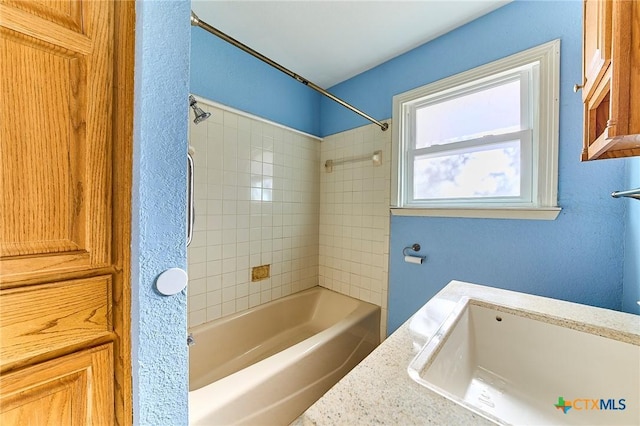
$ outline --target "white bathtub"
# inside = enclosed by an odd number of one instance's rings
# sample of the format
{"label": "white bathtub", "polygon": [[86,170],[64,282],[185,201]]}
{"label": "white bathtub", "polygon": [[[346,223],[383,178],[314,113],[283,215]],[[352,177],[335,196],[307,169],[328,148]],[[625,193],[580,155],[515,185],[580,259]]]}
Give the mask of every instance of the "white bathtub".
{"label": "white bathtub", "polygon": [[320,287],[310,289],[213,322],[190,329],[196,343],[190,349],[190,379],[189,408],[190,424],[203,425],[243,424],[260,425],[287,425],[295,419],[376,347],[379,343],[380,308]]}

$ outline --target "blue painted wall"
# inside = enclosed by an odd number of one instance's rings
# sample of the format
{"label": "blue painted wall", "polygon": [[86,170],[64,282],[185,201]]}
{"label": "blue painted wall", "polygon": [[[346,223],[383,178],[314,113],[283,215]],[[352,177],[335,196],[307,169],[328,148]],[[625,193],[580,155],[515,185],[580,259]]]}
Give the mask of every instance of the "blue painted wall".
{"label": "blue painted wall", "polygon": [[186,344],[186,294],[169,297],[159,295],[155,290],[155,280],[160,273],[171,267],[186,267],[185,227],[186,197],[187,111],[189,87],[190,0],[162,1],[146,0],[136,2],[136,30],[134,144],[134,163],[132,243],[132,349],[134,425],[186,425],[188,417],[187,403],[188,387],[188,356]]}
{"label": "blue painted wall", "polygon": [[[637,290],[637,264],[630,259],[638,240],[632,234],[639,224],[629,217],[634,211],[629,202],[618,202],[608,196],[613,189],[624,187],[625,159],[583,163],[578,160],[581,149],[582,111],[580,96],[572,92],[572,85],[581,80],[581,1],[517,1],[443,36],[334,87],[330,91],[380,120],[391,117],[392,96],[557,38],[561,39],[561,88],[559,182],[559,203],[564,209],[556,221],[530,221],[393,217],[391,231],[389,324],[392,331],[451,279],[460,279],[620,310],[623,303],[623,270],[626,306]],[[325,136],[360,126],[368,122],[257,60],[195,27],[192,31],[191,91],[222,103],[310,133]],[[421,267],[402,263],[400,253],[403,246],[419,241],[431,260]],[[627,244],[626,258],[622,249]]]}
{"label": "blue painted wall", "polygon": [[[582,7],[579,1],[557,1],[548,2],[516,1],[458,29],[332,88],[332,92],[350,101],[378,119],[391,118],[393,95],[481,65],[557,38],[561,38],[561,84],[559,176],[559,204],[564,209],[556,221],[502,220],[392,217],[390,252],[389,331],[393,331],[424,303],[452,279],[462,280],[619,310],[622,305],[624,205],[608,195],[623,183],[625,159],[581,163],[582,114],[581,97],[573,93],[572,86],[581,80],[581,37]],[[321,134],[328,135],[365,124],[363,120],[321,100]],[[429,259],[421,266],[403,263],[402,248],[418,242]]]}
{"label": "blue painted wall", "polygon": [[[575,66],[575,60],[581,60],[581,4],[579,0],[559,1],[517,1],[449,33],[329,89],[331,93],[341,97],[379,120],[390,118],[392,113],[392,96],[493,61],[557,38],[562,38],[563,47],[562,54],[571,56],[563,59],[565,78],[575,76],[579,82],[581,65]],[[321,101],[321,135],[325,136],[367,124],[367,120],[345,110],[330,100],[323,97]]]}
{"label": "blue painted wall", "polygon": [[[637,303],[640,299],[640,200],[627,199],[621,202],[626,203],[625,232],[625,254],[623,284],[623,294],[622,309],[627,312],[640,314],[640,307]],[[620,188],[625,189],[631,189],[640,188],[640,158],[627,159],[627,170],[625,184]]]}
{"label": "blue painted wall", "polygon": [[193,27],[191,31],[191,92],[217,102],[276,122],[313,135],[319,135],[320,100],[321,95],[279,71],[244,52],[199,28]]}

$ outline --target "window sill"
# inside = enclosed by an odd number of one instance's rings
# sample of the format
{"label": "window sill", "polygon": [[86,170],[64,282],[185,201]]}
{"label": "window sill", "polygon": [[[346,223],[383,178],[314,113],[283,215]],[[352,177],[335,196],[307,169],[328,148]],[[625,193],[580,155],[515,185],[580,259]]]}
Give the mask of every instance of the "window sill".
{"label": "window sill", "polygon": [[537,208],[531,207],[524,208],[520,207],[488,208],[454,208],[448,207],[436,208],[397,208],[391,207],[391,214],[395,216],[416,216],[439,217],[473,218],[496,219],[515,219],[538,220],[555,220],[561,211],[561,207],[541,207]]}

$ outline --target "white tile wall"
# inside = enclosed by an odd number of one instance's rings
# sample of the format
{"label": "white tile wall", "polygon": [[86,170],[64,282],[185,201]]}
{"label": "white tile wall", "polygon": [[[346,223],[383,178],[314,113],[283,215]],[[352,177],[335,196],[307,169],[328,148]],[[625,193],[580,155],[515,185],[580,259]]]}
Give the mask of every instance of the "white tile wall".
{"label": "white tile wall", "polygon": [[383,150],[382,166],[373,166],[372,161],[356,162],[334,166],[332,172],[327,174],[321,166],[320,207],[320,249],[319,272],[321,286],[379,305],[382,309],[381,335],[386,336],[388,281],[390,178],[391,130],[384,132],[374,124],[333,135],[325,138],[321,145],[321,164],[330,159],[350,158],[373,154],[377,150]]}
{"label": "white tile wall", "polygon": [[[188,250],[188,271],[190,279],[188,290],[189,326],[194,326],[318,285],[320,172],[320,141],[312,137],[210,105],[200,99],[197,105],[213,114],[209,119],[197,125],[190,123],[190,143],[194,147],[196,218],[193,240]],[[250,267],[271,264],[271,279],[250,283]]]}

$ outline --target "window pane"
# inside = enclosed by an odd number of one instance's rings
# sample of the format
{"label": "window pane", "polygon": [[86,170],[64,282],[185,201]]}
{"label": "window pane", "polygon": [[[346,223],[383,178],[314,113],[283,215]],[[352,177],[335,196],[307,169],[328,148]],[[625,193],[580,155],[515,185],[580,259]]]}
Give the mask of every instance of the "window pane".
{"label": "window pane", "polygon": [[476,147],[473,151],[453,153],[443,153],[438,156],[431,155],[417,156],[414,160],[413,197],[417,200],[431,200],[457,198],[501,197],[520,197],[520,141],[516,140],[496,145]]}
{"label": "window pane", "polygon": [[439,102],[416,109],[416,148],[421,148],[472,139],[491,134],[496,135],[521,130],[520,91],[520,81],[516,80],[504,84]]}

